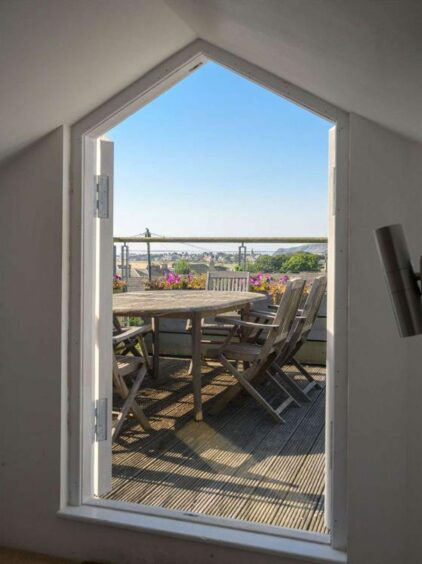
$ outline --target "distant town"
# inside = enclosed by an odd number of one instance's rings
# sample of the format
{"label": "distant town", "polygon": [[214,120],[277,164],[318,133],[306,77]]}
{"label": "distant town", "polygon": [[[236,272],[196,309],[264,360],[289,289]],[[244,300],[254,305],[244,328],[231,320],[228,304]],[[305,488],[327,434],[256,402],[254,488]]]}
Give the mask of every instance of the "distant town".
{"label": "distant town", "polygon": [[213,251],[191,250],[151,251],[150,255],[145,251],[131,251],[128,246],[123,253],[120,248],[116,246],[115,269],[127,279],[148,277],[155,278],[165,275],[169,272],[202,274],[212,270],[247,270],[251,272],[265,272],[269,273],[288,272],[318,272],[326,270],[327,256],[327,245],[323,243],[313,243],[292,247],[280,248],[275,251],[257,251],[244,249],[237,251]]}

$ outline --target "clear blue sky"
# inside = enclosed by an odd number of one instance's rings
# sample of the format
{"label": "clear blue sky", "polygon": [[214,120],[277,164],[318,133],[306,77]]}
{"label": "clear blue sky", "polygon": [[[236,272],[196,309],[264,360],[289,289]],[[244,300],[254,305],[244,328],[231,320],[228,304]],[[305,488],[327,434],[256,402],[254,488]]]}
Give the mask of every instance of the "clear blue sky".
{"label": "clear blue sky", "polygon": [[293,236],[325,236],[327,232],[327,190],[328,134],[331,124],[214,63],[209,63],[107,133],[115,143],[115,187],[114,234],[119,236],[140,234],[147,226],[155,234],[186,236]]}

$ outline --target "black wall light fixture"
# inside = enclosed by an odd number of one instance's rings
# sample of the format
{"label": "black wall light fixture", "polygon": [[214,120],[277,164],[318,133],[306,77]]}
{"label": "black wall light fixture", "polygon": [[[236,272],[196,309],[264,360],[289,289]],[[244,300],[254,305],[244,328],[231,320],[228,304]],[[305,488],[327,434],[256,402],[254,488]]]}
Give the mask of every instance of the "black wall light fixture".
{"label": "black wall light fixture", "polygon": [[402,225],[396,224],[375,229],[375,235],[378,251],[383,268],[399,332],[401,337],[407,337],[422,334],[422,313],[421,290],[419,286],[420,274],[415,274],[411,261]]}

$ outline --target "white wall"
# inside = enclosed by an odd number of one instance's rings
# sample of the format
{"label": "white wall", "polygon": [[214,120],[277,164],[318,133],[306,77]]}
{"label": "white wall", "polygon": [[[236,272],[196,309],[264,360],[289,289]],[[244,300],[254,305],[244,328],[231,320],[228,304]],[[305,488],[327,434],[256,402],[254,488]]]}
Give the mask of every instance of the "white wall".
{"label": "white wall", "polygon": [[37,524],[46,523],[55,509],[59,493],[60,423],[61,315],[63,130],[59,128],[37,142],[0,169],[0,375],[0,430],[0,478],[1,490],[0,499],[1,513],[0,542],[17,541],[20,522],[24,534]]}
{"label": "white wall", "polygon": [[[166,563],[230,562],[241,558],[242,562],[275,562],[288,564],[289,560],[272,558],[196,543],[63,520],[55,517],[59,502],[61,326],[62,207],[64,131],[57,129],[0,169],[0,374],[0,436],[1,444],[0,485],[0,544],[81,559],[95,559],[121,563],[157,562]],[[350,267],[349,449],[349,477],[350,563],[355,564],[392,564],[418,561],[412,548],[421,548],[417,525],[421,522],[422,492],[419,473],[422,451],[420,438],[419,401],[422,385],[416,367],[422,338],[401,341],[397,336],[373,242],[373,228],[387,223],[400,221],[404,222],[414,254],[420,252],[420,180],[422,176],[422,146],[399,136],[357,116],[351,116],[350,168],[351,214],[350,237],[351,262]]]}
{"label": "white wall", "polygon": [[[420,469],[421,462],[420,421],[414,421],[413,438],[419,435],[419,445],[412,445],[411,465],[408,465],[409,418],[414,418],[413,410],[420,412],[420,393],[409,402],[408,385],[415,381],[420,388],[419,373],[412,374],[412,368],[420,359],[422,336],[402,341],[398,337],[374,243],[373,228],[392,223],[403,222],[414,260],[422,253],[422,227],[421,218],[422,145],[408,140],[384,129],[358,116],[352,115],[350,137],[350,268],[349,401],[349,464],[350,559],[355,563],[381,563],[421,562],[420,554],[408,552],[406,561],[407,535],[417,526],[408,513],[408,504],[416,507],[420,515],[420,496],[421,492]],[[409,471],[413,477],[412,488],[407,487]],[[419,507],[413,502],[416,493]],[[415,433],[417,423],[420,429]]]}
{"label": "white wall", "polygon": [[194,29],[199,37],[255,64],[315,94],[341,108],[369,118],[417,140],[422,141],[422,105],[419,100],[422,84],[421,54],[422,44],[421,22],[422,3],[414,0],[385,0],[380,2],[364,0],[205,0],[166,0],[167,4]]}
{"label": "white wall", "polygon": [[0,90],[0,160],[25,146],[62,123],[73,123],[127,86],[178,50],[196,38],[196,34],[161,0],[22,0],[1,0],[0,5],[0,74],[3,78]]}

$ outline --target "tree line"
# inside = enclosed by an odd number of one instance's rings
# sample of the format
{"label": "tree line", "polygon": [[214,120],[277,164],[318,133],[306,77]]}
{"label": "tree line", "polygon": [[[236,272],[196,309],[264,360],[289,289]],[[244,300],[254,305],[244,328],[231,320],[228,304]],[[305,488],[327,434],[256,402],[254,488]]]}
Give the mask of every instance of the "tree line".
{"label": "tree line", "polygon": [[273,273],[275,272],[286,273],[313,272],[317,272],[321,270],[320,263],[321,257],[318,255],[304,251],[300,251],[294,254],[266,255],[260,255],[254,262],[248,261],[247,264],[247,270],[252,273],[261,272]]}
{"label": "tree line", "polygon": [[[247,261],[247,271],[254,273],[260,272],[269,273],[273,273],[277,272],[284,273],[317,272],[321,270],[320,263],[321,259],[320,255],[303,251],[292,254],[268,255],[261,255],[254,261]],[[191,271],[191,267],[188,261],[184,259],[180,259],[174,263],[174,272],[177,274],[187,274]]]}

